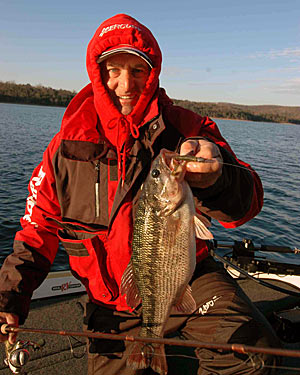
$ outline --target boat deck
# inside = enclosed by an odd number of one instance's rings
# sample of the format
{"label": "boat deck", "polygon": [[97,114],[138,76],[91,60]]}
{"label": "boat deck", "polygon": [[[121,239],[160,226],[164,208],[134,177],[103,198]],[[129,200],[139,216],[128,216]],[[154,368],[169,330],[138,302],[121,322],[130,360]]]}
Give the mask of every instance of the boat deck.
{"label": "boat deck", "polygon": [[[44,340],[45,344],[41,349],[34,351],[30,348],[30,360],[25,367],[28,374],[49,375],[75,375],[87,373],[87,360],[85,352],[85,338],[74,339],[70,338],[74,351],[74,355],[80,358],[74,358],[70,350],[70,343],[67,336],[19,333],[18,339],[26,341],[29,340],[36,342],[40,340]],[[82,305],[87,295],[84,294],[73,296],[63,296],[47,299],[32,301],[30,313],[24,327],[40,328],[44,328],[56,330],[82,331]],[[1,353],[0,374],[10,374],[9,369],[3,364],[4,352],[4,345],[1,345]]]}
{"label": "boat deck", "polygon": [[[74,339],[70,338],[74,351],[74,356],[70,350],[70,344],[69,340],[66,336],[33,334],[19,334],[18,338],[25,341],[29,339],[36,342],[41,339],[45,340],[45,344],[41,349],[34,352],[30,348],[31,358],[26,367],[27,374],[52,375],[74,375],[87,373],[87,360],[85,350],[85,338]],[[28,327],[41,328],[46,327],[48,329],[78,331],[82,331],[82,316],[84,300],[86,299],[86,294],[73,295],[37,300],[32,302],[30,314],[24,326]],[[292,308],[299,303],[299,299],[295,297],[287,296],[281,293],[259,285],[249,280],[240,280],[239,283],[249,297],[254,301],[264,314],[268,316],[275,310]],[[300,374],[300,359],[292,358],[285,358],[283,362],[283,366],[298,368],[298,371],[279,370],[277,374],[284,375]],[[10,374],[9,369],[3,364],[4,354],[4,346],[1,344],[0,355],[1,360],[0,367],[0,375]],[[300,343],[288,344],[284,347],[292,349],[300,349]],[[287,288],[286,283],[283,287]]]}

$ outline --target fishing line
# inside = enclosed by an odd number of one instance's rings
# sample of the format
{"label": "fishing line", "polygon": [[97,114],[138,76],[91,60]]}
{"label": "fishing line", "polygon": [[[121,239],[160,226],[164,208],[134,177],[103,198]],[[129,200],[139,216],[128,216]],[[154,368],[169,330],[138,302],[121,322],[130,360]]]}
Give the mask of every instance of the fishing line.
{"label": "fishing line", "polygon": [[[260,358],[258,359],[262,362],[261,363],[260,367],[257,367],[257,364],[253,363],[253,359],[251,358],[251,354],[247,354],[248,358],[240,364],[242,365],[245,364],[249,367],[259,369],[267,368],[271,369],[282,370],[295,371],[295,372],[300,370],[300,367],[293,367],[277,365],[268,365]],[[200,361],[198,357],[181,354],[165,354],[165,357],[170,357],[168,358],[177,357]],[[159,357],[163,357],[162,355],[154,353],[153,357],[154,356]],[[214,362],[213,358],[212,360],[208,359],[205,361],[210,362]],[[250,361],[253,365],[249,366],[248,365]],[[131,354],[127,354],[126,357],[127,357]],[[135,352],[135,354],[140,354],[137,352]],[[106,355],[104,354],[100,353],[102,354],[100,355]],[[112,353],[107,353],[110,354]]]}
{"label": "fishing line", "polygon": [[170,158],[181,161],[179,160],[190,162],[209,163],[213,163],[217,162],[223,165],[230,166],[237,168],[243,169],[249,171],[251,171],[251,169],[241,165],[237,165],[232,163],[229,163],[217,160],[216,158],[206,159],[207,158],[198,157],[191,155],[178,155]]}
{"label": "fishing line", "polygon": [[[165,354],[166,357],[177,357],[189,359],[196,360],[200,361],[198,360],[200,359],[194,356],[190,356],[185,354]],[[155,355],[157,355],[156,353]]]}
{"label": "fishing line", "polygon": [[[253,368],[257,370],[265,368],[276,369],[293,370],[299,370],[299,368],[288,367],[271,365],[266,365],[263,359],[261,358],[257,358],[255,359],[260,361],[260,363],[256,363],[253,359],[254,355],[250,353],[246,353],[248,357],[247,359],[240,363],[239,367],[241,367],[245,365],[250,368]],[[191,356],[183,354],[167,354],[166,352],[165,357],[172,358],[182,358],[199,361],[201,360],[199,358],[195,356]],[[163,355],[155,353],[153,353],[153,357],[163,357]],[[216,359],[207,359],[204,361],[213,363]],[[139,352],[131,352],[133,353],[127,354],[126,353],[126,357],[128,357],[132,354],[139,354]],[[106,355],[106,354],[102,353],[99,355]],[[107,356],[108,355],[112,353],[107,353]]]}
{"label": "fishing line", "polygon": [[[23,370],[22,374],[26,375],[30,373],[37,372],[38,375],[42,374],[41,373],[41,369],[45,369],[51,367],[53,367],[53,363],[45,364],[44,365],[42,361],[41,364],[38,365],[38,367],[33,367],[32,364],[34,364],[34,360],[36,359],[33,359],[30,361],[31,365],[27,364],[28,370],[27,369],[28,373],[27,372]],[[57,360],[56,360],[55,364],[59,364],[66,362],[70,360],[70,358],[63,358],[65,359]],[[45,357],[43,357],[38,358],[41,359]]]}
{"label": "fishing line", "polygon": [[[248,363],[250,360],[251,366],[248,367],[255,368],[257,370],[263,369],[265,367],[265,363],[263,359],[260,357],[255,356],[252,352],[251,354],[248,354],[248,359],[243,362],[248,366]],[[255,359],[254,361],[254,356],[259,362],[261,363],[256,363]]]}
{"label": "fishing line", "polygon": [[248,168],[244,166],[232,164],[233,163],[221,162],[220,163],[220,164],[234,167],[246,170],[251,172],[251,169]]}
{"label": "fishing line", "polygon": [[278,370],[282,370],[295,371],[296,373],[296,370],[298,375],[299,373],[300,367],[296,367],[282,366],[265,365],[265,368],[275,369]]}
{"label": "fishing line", "polygon": [[[70,351],[74,359],[80,359],[84,357],[86,353],[87,349],[86,348],[86,344],[83,342],[77,339],[76,337],[72,336],[67,336],[67,338],[69,342],[70,347]],[[75,340],[75,342],[81,344],[79,347],[84,346],[84,349],[82,354],[78,355],[75,354],[73,345],[71,341],[71,338]]]}
{"label": "fishing line", "polygon": [[[275,365],[268,365],[262,360],[264,359],[259,358],[262,364],[259,368],[259,369],[266,368],[281,370],[298,371],[300,370],[300,367],[294,367]],[[169,357],[177,357],[189,359],[194,360],[198,360],[199,362],[199,358],[197,357],[181,354],[167,354],[164,356]],[[249,359],[253,365],[248,367],[257,367],[257,364],[253,363],[253,359],[250,353],[248,353],[248,358],[240,365],[244,364],[248,365]],[[214,362],[213,358],[212,360],[207,359],[207,361],[209,361]],[[157,354],[153,354],[156,356],[162,356],[158,354]]]}

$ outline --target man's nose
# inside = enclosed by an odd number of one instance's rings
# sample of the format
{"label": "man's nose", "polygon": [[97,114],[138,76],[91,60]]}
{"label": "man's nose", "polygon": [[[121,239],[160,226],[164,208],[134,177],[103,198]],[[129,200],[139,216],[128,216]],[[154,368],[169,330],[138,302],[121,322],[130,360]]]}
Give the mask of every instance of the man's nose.
{"label": "man's nose", "polygon": [[124,70],[123,74],[121,76],[121,82],[120,82],[122,87],[125,91],[126,92],[130,92],[131,88],[132,88],[134,83],[134,79],[132,75],[128,70]]}

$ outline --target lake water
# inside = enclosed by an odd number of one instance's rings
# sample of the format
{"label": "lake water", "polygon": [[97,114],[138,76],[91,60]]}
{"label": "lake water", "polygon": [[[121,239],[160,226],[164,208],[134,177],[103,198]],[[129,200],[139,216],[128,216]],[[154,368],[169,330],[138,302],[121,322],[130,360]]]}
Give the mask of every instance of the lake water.
{"label": "lake water", "polygon": [[[253,240],[255,244],[269,244],[287,246],[294,248],[300,246],[300,126],[296,125],[224,120],[216,120],[221,132],[230,144],[238,158],[247,162],[258,172],[263,182],[265,194],[263,211],[250,222],[236,229],[225,230],[221,225],[214,221],[212,231],[218,242],[238,240],[249,238]],[[43,152],[55,133],[59,130],[64,108],[25,105],[5,104],[0,103],[0,203],[0,263],[11,250],[15,232],[20,229],[19,220],[24,213],[25,202],[28,193],[27,185],[34,167],[41,161]],[[60,249],[52,269],[66,269],[69,264],[64,250]]]}

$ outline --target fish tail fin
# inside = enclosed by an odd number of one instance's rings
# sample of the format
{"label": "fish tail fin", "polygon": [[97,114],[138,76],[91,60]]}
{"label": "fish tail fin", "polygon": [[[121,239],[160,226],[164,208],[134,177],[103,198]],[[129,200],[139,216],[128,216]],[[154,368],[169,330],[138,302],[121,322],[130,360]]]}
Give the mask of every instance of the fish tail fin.
{"label": "fish tail fin", "polygon": [[165,353],[165,349],[163,344],[158,344],[152,348],[155,350],[151,360],[150,366],[153,370],[159,374],[163,375],[167,375],[168,371],[168,368]]}
{"label": "fish tail fin", "polygon": [[149,367],[151,361],[151,357],[145,355],[145,346],[147,346],[143,343],[139,342],[133,345],[131,352],[128,358],[127,359],[127,365],[132,368],[136,370],[141,369],[145,369]]}
{"label": "fish tail fin", "polygon": [[164,344],[154,344],[136,343],[133,347],[131,353],[127,359],[127,365],[136,370],[141,369],[145,369],[150,366],[154,371],[162,375],[167,375],[168,369],[165,355]]}

